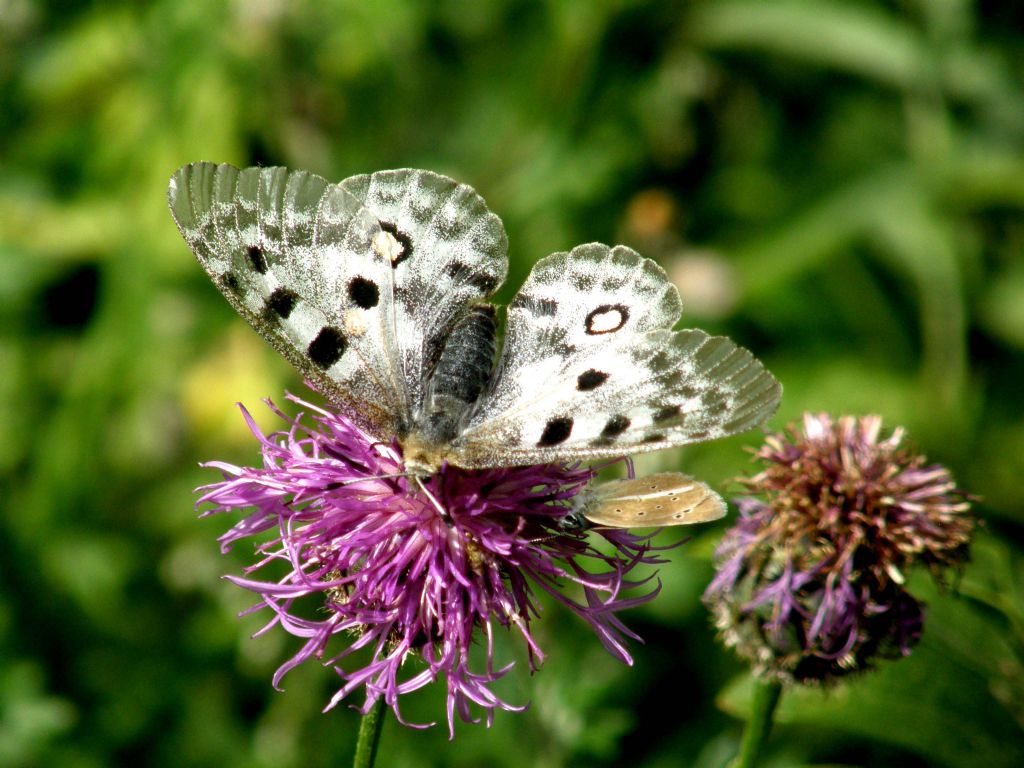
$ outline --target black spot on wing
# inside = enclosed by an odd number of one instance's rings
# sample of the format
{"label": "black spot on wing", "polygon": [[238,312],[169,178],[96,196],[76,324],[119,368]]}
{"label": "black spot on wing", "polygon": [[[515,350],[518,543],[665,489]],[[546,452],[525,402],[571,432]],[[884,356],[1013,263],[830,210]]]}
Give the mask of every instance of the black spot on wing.
{"label": "black spot on wing", "polygon": [[495,276],[488,274],[473,273],[466,280],[483,295],[488,295],[494,292],[498,285],[498,280]]}
{"label": "black spot on wing", "polygon": [[253,268],[257,273],[264,274],[268,271],[268,266],[263,248],[257,245],[252,245],[247,248],[247,256]]}
{"label": "black spot on wing", "polygon": [[581,374],[580,374],[577,380],[577,389],[581,391],[589,391],[594,389],[601,385],[608,379],[610,374],[595,369],[591,369]]}
{"label": "black spot on wing", "polygon": [[241,295],[242,291],[241,286],[235,274],[229,271],[219,275],[218,281],[221,288],[230,292],[236,295]]}
{"label": "black spot on wing", "polygon": [[289,317],[298,299],[298,295],[294,292],[283,288],[276,288],[267,300],[266,305],[266,310],[268,314],[273,314],[285,319]]}
{"label": "black spot on wing", "polygon": [[310,344],[307,350],[311,360],[319,367],[325,369],[329,368],[341,358],[346,348],[346,341],[342,333],[337,329],[326,325]]}
{"label": "black spot on wing", "polygon": [[377,305],[379,301],[379,290],[377,284],[367,278],[356,276],[350,282],[348,288],[348,293],[351,300],[358,306],[364,309],[368,309]]}
{"label": "black spot on wing", "polygon": [[660,423],[674,419],[681,415],[681,407],[677,405],[663,407],[654,413],[652,419],[654,423]]}
{"label": "black spot on wing", "polygon": [[378,222],[383,231],[392,235],[402,248],[402,252],[392,260],[392,267],[395,268],[402,262],[411,257],[413,250],[413,246],[412,241],[409,235],[401,231],[394,223],[383,221]]}
{"label": "black spot on wing", "polygon": [[601,432],[601,436],[607,438],[615,437],[623,433],[630,425],[630,421],[626,416],[620,415],[615,415],[608,421]]}
{"label": "black spot on wing", "polygon": [[567,440],[571,433],[573,425],[573,419],[566,417],[557,417],[548,421],[540,439],[537,443],[538,447],[545,447],[557,445]]}

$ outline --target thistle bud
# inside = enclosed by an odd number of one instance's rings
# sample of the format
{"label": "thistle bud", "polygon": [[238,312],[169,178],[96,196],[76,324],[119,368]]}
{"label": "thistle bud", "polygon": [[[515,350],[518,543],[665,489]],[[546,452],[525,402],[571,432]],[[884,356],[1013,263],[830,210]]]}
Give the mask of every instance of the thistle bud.
{"label": "thistle bud", "polygon": [[806,414],[801,427],[768,436],[755,455],[764,468],[752,477],[739,480],[752,494],[737,500],[740,515],[715,552],[717,574],[703,596],[725,643],[751,662],[759,676],[785,682],[824,683],[870,666],[874,658],[907,656],[920,638],[924,623],[923,605],[904,588],[905,575],[912,566],[925,565],[940,581],[945,571],[966,562],[973,524],[967,497],[956,485],[948,470],[903,447],[902,428],[880,440],[881,419],[875,415],[861,418]]}

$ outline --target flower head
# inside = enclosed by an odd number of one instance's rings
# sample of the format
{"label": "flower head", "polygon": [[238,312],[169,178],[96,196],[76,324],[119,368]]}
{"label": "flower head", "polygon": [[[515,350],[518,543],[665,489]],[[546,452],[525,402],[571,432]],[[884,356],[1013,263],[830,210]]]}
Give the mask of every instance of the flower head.
{"label": "flower head", "polygon": [[[364,713],[381,696],[401,720],[399,697],[444,676],[447,682],[448,729],[453,730],[455,712],[464,720],[473,721],[472,704],[480,706],[489,725],[495,708],[520,709],[497,698],[490,685],[512,665],[494,668],[492,642],[495,625],[518,632],[526,644],[532,670],[544,658],[531,633],[530,622],[537,614],[535,588],[551,593],[590,624],[608,651],[630,664],[624,641],[631,634],[614,614],[653,597],[657,589],[629,599],[619,593],[640,583],[626,577],[638,563],[655,562],[645,541],[620,530],[605,533],[615,552],[598,553],[574,527],[560,524],[569,512],[568,501],[595,475],[593,470],[558,464],[469,471],[447,466],[428,479],[406,476],[398,447],[377,442],[344,417],[289,397],[314,412],[312,428],[269,407],[290,425],[287,431],[264,436],[244,408],[245,419],[262,445],[263,467],[247,469],[219,461],[206,465],[222,470],[224,481],[204,487],[200,502],[214,505],[206,514],[248,508],[255,510],[220,538],[224,552],[240,539],[263,534],[258,561],[232,582],[256,593],[274,615],[262,632],[277,624],[306,642],[299,652],[276,671],[274,685],[297,664],[312,658],[335,668],[344,682],[326,708],[330,708],[360,688],[365,692]],[[470,648],[479,639],[483,658],[478,668],[470,662]],[[566,582],[577,585],[582,601],[562,593]],[[585,563],[598,565],[601,571],[591,574]]]}
{"label": "flower head", "polygon": [[806,414],[801,430],[790,426],[789,435],[771,434],[755,455],[764,465],[761,472],[740,482],[760,496],[738,499],[740,517],[716,550],[717,574],[704,596],[726,643],[752,662],[760,675],[785,681],[824,682],[864,668],[877,656],[909,655],[923,628],[923,606],[904,589],[904,574],[911,566],[924,565],[940,578],[943,570],[966,561],[973,524],[965,494],[957,488],[948,470],[902,448],[903,431],[897,428],[887,439],[880,439],[881,419],[876,416],[839,418]]}

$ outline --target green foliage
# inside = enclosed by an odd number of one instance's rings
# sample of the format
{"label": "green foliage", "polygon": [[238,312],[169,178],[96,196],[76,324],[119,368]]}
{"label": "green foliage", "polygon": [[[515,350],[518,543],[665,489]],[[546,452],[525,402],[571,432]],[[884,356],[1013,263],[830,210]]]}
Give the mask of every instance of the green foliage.
{"label": "green foliage", "polygon": [[[807,409],[882,414],[889,425],[904,424],[928,456],[949,465],[989,522],[958,590],[925,592],[931,611],[919,651],[829,695],[784,695],[769,764],[1021,765],[1024,736],[1024,502],[1024,421],[1020,409],[1024,338],[1024,17],[1012,2],[821,0],[484,3],[393,0],[60,3],[0,1],[0,727],[0,765],[334,766],[350,761],[357,725],[349,709],[320,714],[335,678],[315,665],[289,675],[284,694],[271,691],[269,675],[298,645],[280,632],[249,641],[259,617],[234,618],[249,599],[217,576],[243,568],[248,552],[220,556],[214,541],[228,520],[195,520],[192,488],[213,478],[195,465],[207,457],[252,462],[256,452],[231,404],[302,387],[295,374],[234,316],[186,251],[165,208],[166,180],[183,163],[198,160],[291,165],[334,177],[411,165],[446,172],[475,186],[505,222],[511,242],[513,288],[544,254],[590,240],[623,241],[660,260],[678,280],[691,324],[730,334],[765,360],[787,389],[776,427]],[[443,728],[421,732],[386,722],[379,761],[388,766],[720,765],[737,747],[741,666],[716,645],[699,600],[718,527],[668,555],[665,595],[629,618],[645,638],[632,669],[616,664],[573,617],[549,604],[538,626],[547,664],[532,678],[511,637],[501,642],[520,663],[503,684],[507,697],[534,704],[526,714],[500,714],[493,729],[461,726],[452,746]],[[717,485],[744,468],[751,435],[648,461],[686,469]],[[410,720],[443,719],[443,695],[438,686],[409,702]]]}

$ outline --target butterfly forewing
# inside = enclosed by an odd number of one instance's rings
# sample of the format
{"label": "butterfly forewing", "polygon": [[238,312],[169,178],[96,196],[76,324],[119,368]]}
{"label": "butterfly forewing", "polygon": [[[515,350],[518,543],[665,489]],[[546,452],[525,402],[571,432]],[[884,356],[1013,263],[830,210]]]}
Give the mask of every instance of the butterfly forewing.
{"label": "butterfly forewing", "polygon": [[251,168],[240,170],[225,164],[198,163],[182,167],[172,178],[168,194],[171,210],[182,234],[209,275],[238,312],[331,400],[344,407],[357,421],[381,434],[393,433],[410,418],[406,384],[394,350],[391,265],[373,244],[380,234],[380,224],[351,193],[312,174],[280,168]]}
{"label": "butterfly forewing", "polygon": [[482,398],[468,426],[454,443],[456,462],[466,467],[524,464],[572,458],[609,457],[706,440],[743,431],[763,423],[776,409],[782,391],[777,382],[750,353],[723,337],[712,337],[699,330],[670,331],[681,311],[678,294],[661,269],[627,248],[591,244],[541,260],[509,306],[505,346],[492,387]]}
{"label": "butterfly forewing", "polygon": [[613,528],[660,527],[710,522],[726,515],[726,507],[722,498],[705,484],[678,473],[661,473],[642,478],[614,480],[600,484],[582,493],[577,509],[591,524]]}

